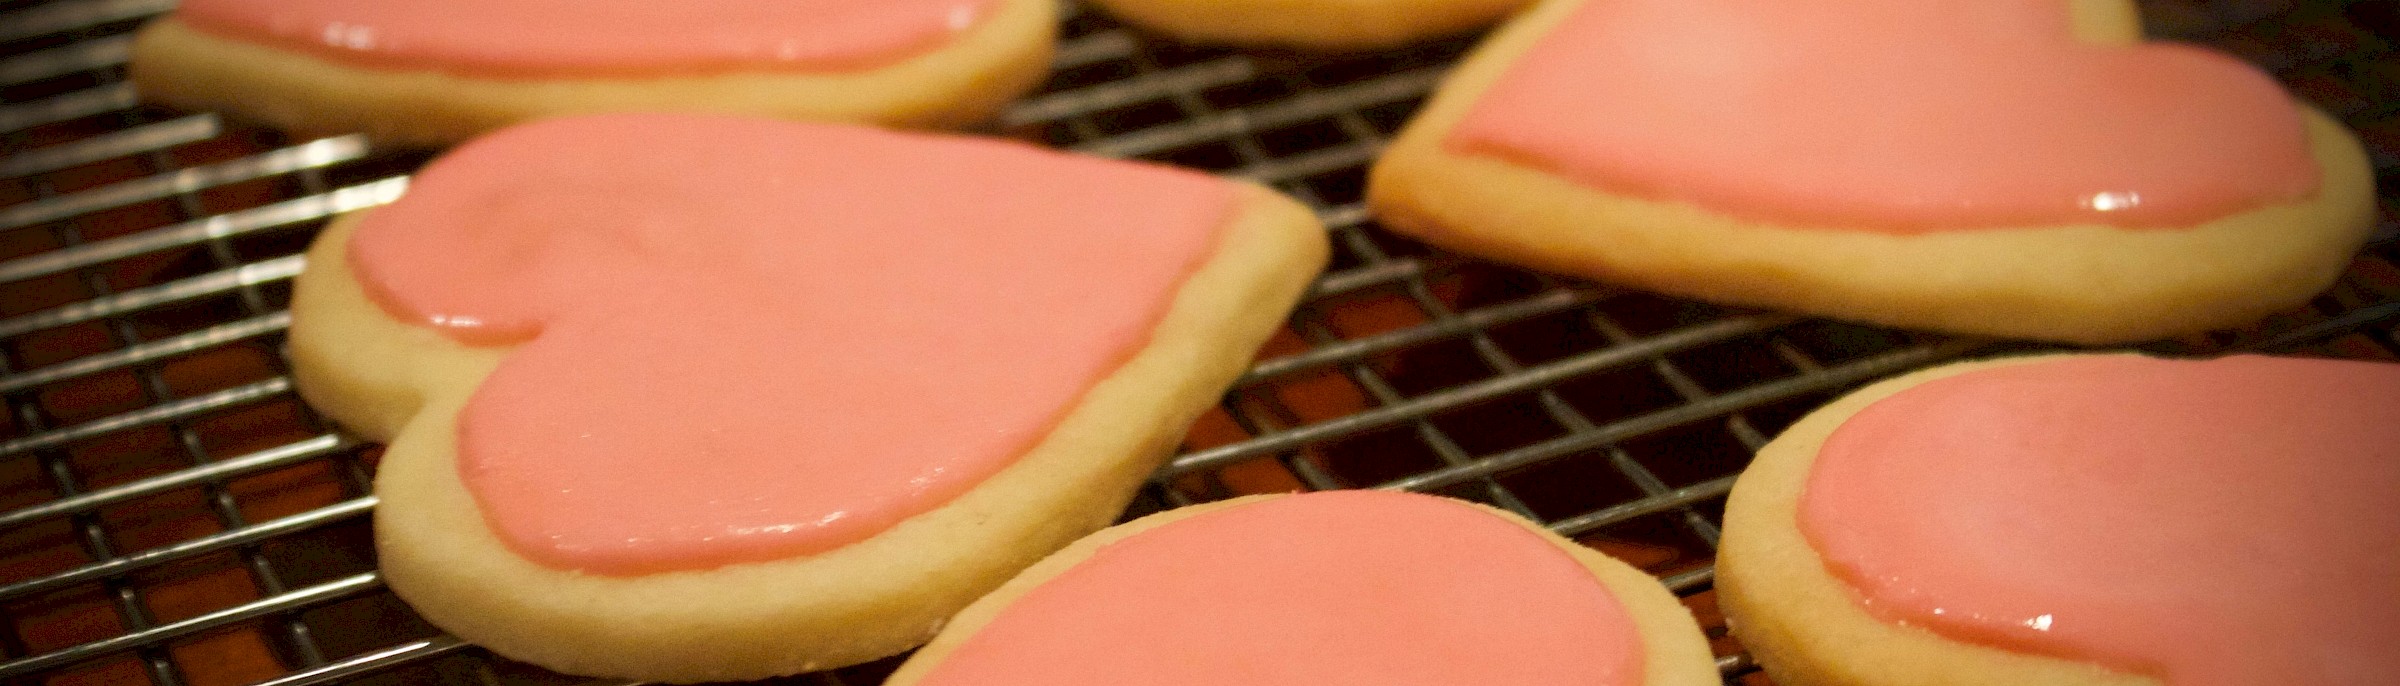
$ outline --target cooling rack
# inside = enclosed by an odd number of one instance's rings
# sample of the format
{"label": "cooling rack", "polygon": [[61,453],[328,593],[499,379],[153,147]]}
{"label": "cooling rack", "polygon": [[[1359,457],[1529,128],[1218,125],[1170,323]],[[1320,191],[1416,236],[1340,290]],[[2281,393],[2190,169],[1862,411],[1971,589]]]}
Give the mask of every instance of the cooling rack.
{"label": "cooling rack", "polygon": [[[145,105],[122,79],[129,32],[172,0],[0,1],[0,396],[0,682],[31,684],[584,683],[487,654],[428,627],[380,585],[368,525],[376,448],[343,437],[294,398],[281,352],[291,277],[304,267],[299,253],[328,216],[391,201],[426,153],[375,149],[354,136],[302,141],[209,114]],[[1164,161],[1267,182],[1310,202],[1331,226],[1337,257],[1283,331],[1138,499],[1130,515],[1234,495],[1305,488],[1401,488],[1504,506],[1651,571],[1684,596],[1711,631],[1728,682],[1764,682],[1725,634],[1709,590],[1722,498],[1754,449],[1806,410],[1858,384],[1959,356],[2031,349],[2029,344],[1920,334],[1726,308],[1566,280],[1446,254],[1379,230],[1360,205],[1365,165],[1472,40],[1466,37],[1372,55],[1331,57],[1190,47],[1156,39],[1070,7],[1054,76],[1041,92],[1006,111],[997,132],[1090,153]],[[2400,59],[2392,55],[2400,2],[2148,2],[2154,34],[2210,42],[2269,68],[2295,90],[2362,132],[2388,190],[2400,145]],[[2243,350],[2378,359],[2400,356],[2400,252],[2389,221],[2340,284],[2310,304],[2252,328],[2149,345],[2154,352],[2198,355]],[[894,665],[886,662],[791,679],[794,683],[873,684]]]}

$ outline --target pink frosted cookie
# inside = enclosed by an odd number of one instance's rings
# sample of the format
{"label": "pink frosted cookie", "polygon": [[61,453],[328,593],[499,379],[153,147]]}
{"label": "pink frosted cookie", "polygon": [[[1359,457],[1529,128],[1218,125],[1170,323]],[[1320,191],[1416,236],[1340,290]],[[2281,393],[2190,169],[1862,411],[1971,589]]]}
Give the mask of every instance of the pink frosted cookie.
{"label": "pink frosted cookie", "polygon": [[981,120],[1045,76],[1055,37],[1054,0],[685,0],[664,3],[616,0],[184,0],[176,13],[145,28],[135,42],[131,75],[146,96],[189,108],[220,109],[307,133],[367,132],[378,139],[403,143],[452,143],[505,125],[542,116],[626,110],[702,111],[907,126],[954,126]]}
{"label": "pink frosted cookie", "polygon": [[2321,686],[2400,683],[2400,459],[2400,364],[2245,356],[2206,361],[2169,361],[2125,354],[2006,359],[1948,365],[1873,385],[1808,415],[1763,450],[1731,494],[1718,569],[1718,590],[1735,634],[1781,684],[1932,685]]}
{"label": "pink frosted cookie", "polygon": [[1460,501],[1406,493],[1338,491],[1246,498],[1165,512],[1094,534],[1035,565],[965,611],[890,679],[889,686],[1203,686],[1327,686],[1401,684],[1506,684],[1512,686],[1713,686],[1719,683],[1708,646],[1689,612],[1656,579],[1512,515]]}
{"label": "pink frosted cookie", "polygon": [[922,643],[950,615],[1035,560],[1114,519],[1139,483],[1247,363],[1323,263],[1323,230],[1300,204],[1259,187],[1161,167],[1072,156],[1008,142],[733,117],[641,114],[544,120],[473,140],[425,168],[397,203],[340,219],[317,240],[294,297],[291,348],[302,395],[346,427],[388,444],[376,482],[380,566],[391,587],[436,625],[499,653],[566,672],[665,681],[756,678],[869,661]]}
{"label": "pink frosted cookie", "polygon": [[1096,4],[1131,23],[1191,41],[1253,45],[1271,45],[1320,50],[1360,50],[1386,47],[1486,26],[1529,4],[1533,0],[1092,0]]}
{"label": "pink frosted cookie", "polygon": [[1372,171],[1370,202],[1392,227],[1444,246],[1559,271],[1729,303],[1777,307],[1889,325],[2090,343],[2140,340],[2238,324],[2302,302],[2332,282],[2367,235],[2374,209],[2369,164],[2351,134],[2321,114],[2296,104],[2269,77],[2229,57],[2182,45],[2141,42],[2133,4],[2120,0],[2011,0],[1936,4],[1913,0],[1551,0],[1510,24],[1464,63]]}

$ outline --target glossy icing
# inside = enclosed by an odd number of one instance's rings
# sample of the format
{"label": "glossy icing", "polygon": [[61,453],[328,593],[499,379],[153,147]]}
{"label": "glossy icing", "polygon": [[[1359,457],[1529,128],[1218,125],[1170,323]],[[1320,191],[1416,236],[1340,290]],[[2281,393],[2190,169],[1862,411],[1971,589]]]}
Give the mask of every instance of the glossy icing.
{"label": "glossy icing", "polygon": [[2028,653],[2093,662],[2187,686],[2400,683],[2400,543],[2400,369],[2396,364],[2248,357],[2200,362],[2109,355],[1984,369],[1924,383],[1868,406],[1837,429],[1821,448],[1800,504],[1799,530],[1873,615],[1964,641]]}
{"label": "glossy icing", "polygon": [[175,16],[191,26],[214,33],[379,67],[534,76],[538,75],[754,69],[856,69],[878,66],[933,49],[996,11],[999,0],[675,0],[183,0]]}
{"label": "glossy icing", "polygon": [[1514,686],[1636,686],[1644,679],[1642,638],[1620,601],[1572,556],[1522,526],[1454,501],[1400,492],[1340,491],[1284,497],[1201,514],[1118,540],[1017,599],[930,670],[919,686],[1092,685],[1196,686],[1237,683],[1255,686],[1322,686],[1332,684],[1508,684]]}
{"label": "glossy icing", "polygon": [[542,121],[472,141],[419,172],[405,197],[364,217],[348,248],[361,285],[388,313],[472,345],[518,345],[473,394],[458,417],[458,470],[494,532],[514,551],[542,565],[616,575],[705,568],[819,552],[864,539],[969,490],[1033,444],[1096,382],[1143,345],[1181,283],[1212,251],[1235,202],[1231,185],[1197,173],[1048,152],[1016,143],[727,117],[618,115]]}
{"label": "glossy icing", "polygon": [[1917,0],[1592,0],[1550,31],[1487,90],[1444,143],[1456,152],[1508,159],[1601,190],[1644,198],[1688,202],[1716,212],[1787,226],[1907,234],[1964,229],[2096,223],[2131,228],[2187,227],[2259,207],[2303,199],[2320,180],[2297,108],[2271,79],[2232,58],[2182,45],[2103,46],[2077,42],[2065,0],[1948,3]]}

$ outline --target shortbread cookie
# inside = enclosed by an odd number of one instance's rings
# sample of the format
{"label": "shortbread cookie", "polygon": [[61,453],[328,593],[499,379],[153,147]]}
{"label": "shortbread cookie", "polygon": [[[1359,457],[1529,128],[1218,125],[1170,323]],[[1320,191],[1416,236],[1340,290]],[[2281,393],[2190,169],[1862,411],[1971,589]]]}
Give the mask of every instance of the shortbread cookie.
{"label": "shortbread cookie", "polygon": [[130,75],[146,96],[181,107],[223,110],[310,135],[363,131],[384,142],[444,145],[512,123],[545,116],[632,110],[713,112],[916,127],[956,127],[986,118],[1046,76],[1056,33],[1054,0],[688,0],[664,3],[629,0],[183,0],[176,13],[145,27],[135,41]]}
{"label": "shortbread cookie", "polygon": [[2087,343],[2141,340],[2239,324],[2304,301],[2333,281],[2368,234],[2374,206],[2369,164],[2351,134],[2323,115],[2298,105],[2267,76],[2229,57],[2183,45],[2141,42],[2132,4],[2123,0],[2016,0],[1976,3],[1689,0],[1549,0],[1503,29],[1459,68],[1371,172],[1370,203],[1391,227],[1443,246],[1556,271],[1728,303],[1782,308],[1887,325]]}
{"label": "shortbread cookie", "polygon": [[315,243],[294,297],[291,351],[302,396],[348,428],[388,444],[375,484],[380,568],[390,586],[434,624],[504,655],[571,673],[667,681],[736,680],[840,666],[892,655],[926,640],[949,615],[1048,553],[1114,520],[1135,489],[1267,339],[1326,258],[1322,228],[1303,206],[1262,188],[1161,167],[1067,155],[1008,142],[721,116],[602,115],[520,125],[468,143],[425,168],[396,203],[337,220]]}
{"label": "shortbread cookie", "polygon": [[1779,684],[1856,686],[2009,685],[2321,686],[2400,682],[2400,490],[2400,364],[2245,356],[2197,362],[2112,355],[2009,359],[1948,365],[1870,386],[1809,415],[1764,448],[1734,489],[1726,513],[1716,586],[1733,630]]}
{"label": "shortbread cookie", "polygon": [[1246,498],[1164,512],[1094,534],[1041,562],[971,606],[888,680],[889,686],[1072,686],[1086,684],[1321,686],[1381,684],[1508,684],[1514,686],[1715,686],[1719,681],[1707,643],[1689,612],[1655,578],[1505,512],[1438,497],[1373,490]]}
{"label": "shortbread cookie", "polygon": [[1533,0],[1093,0],[1096,5],[1134,24],[1187,40],[1210,43],[1278,46],[1322,50],[1359,50],[1386,47],[1481,27],[1497,21]]}

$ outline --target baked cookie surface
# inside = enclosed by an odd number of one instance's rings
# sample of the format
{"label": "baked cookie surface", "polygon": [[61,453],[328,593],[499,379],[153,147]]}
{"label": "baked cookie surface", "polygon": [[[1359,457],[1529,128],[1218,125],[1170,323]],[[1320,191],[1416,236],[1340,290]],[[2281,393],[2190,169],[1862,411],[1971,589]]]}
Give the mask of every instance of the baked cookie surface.
{"label": "baked cookie surface", "polygon": [[1277,325],[1324,259],[1322,230],[1305,208],[1265,189],[1152,166],[1075,157],[1010,143],[752,119],[671,115],[612,115],[531,123],[472,142],[426,168],[399,202],[339,221],[318,240],[295,293],[292,356],[303,397],[351,430],[390,444],[378,471],[376,526],[382,569],[391,587],[436,625],[497,652],[562,671],[674,682],[754,678],[863,662],[913,647],[956,610],[1041,556],[1113,520],[1142,480]]}
{"label": "baked cookie surface", "polygon": [[2352,135],[2319,113],[2294,104],[2269,78],[2227,57],[2182,46],[2141,43],[2130,2],[2031,0],[1957,8],[1905,2],[1771,3],[1761,8],[1654,0],[1552,0],[1512,22],[1462,64],[1371,172],[1370,204],[1393,228],[1457,250],[1680,295],[1900,326],[2085,343],[2143,340],[2243,323],[2311,297],[2337,276],[2369,234],[2374,190],[2366,159]]}

